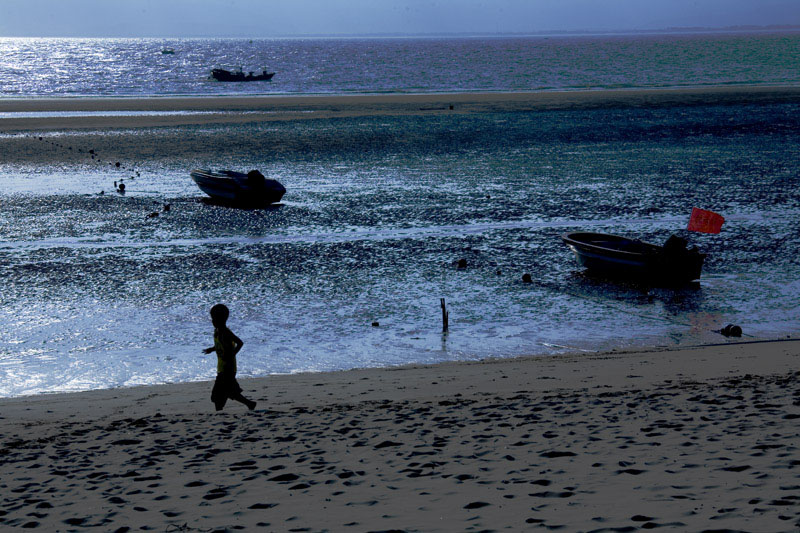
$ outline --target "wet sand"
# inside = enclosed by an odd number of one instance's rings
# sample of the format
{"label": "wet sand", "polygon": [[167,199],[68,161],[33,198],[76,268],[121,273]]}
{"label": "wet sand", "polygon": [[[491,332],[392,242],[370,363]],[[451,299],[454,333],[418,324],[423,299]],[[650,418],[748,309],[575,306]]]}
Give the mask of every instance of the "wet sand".
{"label": "wet sand", "polygon": [[0,400],[2,527],[66,531],[96,527],[105,531],[151,530],[394,531],[450,531],[523,530],[536,527],[569,531],[632,531],[655,528],[680,531],[796,531],[800,525],[800,495],[798,443],[800,343],[790,340],[657,351],[572,355],[272,377],[241,381],[246,395],[259,401],[255,412],[231,403],[220,413],[213,412],[208,382]]}
{"label": "wet sand", "polygon": [[[324,118],[391,115],[420,115],[454,113],[466,114],[484,112],[527,112],[541,110],[622,107],[652,107],[682,105],[730,105],[752,103],[800,102],[800,87],[749,87],[748,86],[674,89],[565,91],[552,92],[356,95],[213,97],[0,99],[0,132],[96,128],[126,128],[231,123],[245,123]],[[51,116],[55,113],[82,113],[92,116]],[[130,114],[109,116],[101,113],[114,111]],[[13,116],[13,113],[28,113],[36,116]]]}

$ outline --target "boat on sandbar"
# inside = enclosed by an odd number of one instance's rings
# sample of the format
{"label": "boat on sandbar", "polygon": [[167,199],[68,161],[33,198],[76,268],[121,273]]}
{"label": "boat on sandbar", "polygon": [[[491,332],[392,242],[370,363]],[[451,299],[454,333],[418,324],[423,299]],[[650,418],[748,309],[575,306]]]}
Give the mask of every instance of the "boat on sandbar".
{"label": "boat on sandbar", "polygon": [[274,72],[269,72],[265,69],[263,69],[261,74],[257,74],[252,71],[246,74],[242,70],[240,66],[237,70],[229,70],[218,68],[212,69],[209,79],[222,82],[236,82],[259,81],[270,81],[275,74]]}
{"label": "boat on sandbar", "polygon": [[217,202],[245,206],[263,206],[279,202],[286,191],[285,187],[276,180],[265,178],[259,171],[255,170],[245,173],[228,170],[220,170],[214,171],[203,169],[191,170],[190,175],[200,189]]}
{"label": "boat on sandbar", "polygon": [[674,235],[669,237],[663,246],[616,235],[586,232],[575,232],[562,235],[563,242],[572,250],[579,264],[590,272],[603,276],[664,285],[673,285],[691,282],[700,278],[702,267],[706,254],[700,253],[696,247],[687,249],[687,240]]}

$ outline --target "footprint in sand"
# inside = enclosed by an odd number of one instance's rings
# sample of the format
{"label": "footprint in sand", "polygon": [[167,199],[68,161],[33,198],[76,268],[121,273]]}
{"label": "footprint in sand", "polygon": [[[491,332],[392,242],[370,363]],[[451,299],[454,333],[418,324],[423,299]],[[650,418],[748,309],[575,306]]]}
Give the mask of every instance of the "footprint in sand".
{"label": "footprint in sand", "polygon": [[464,506],[464,509],[468,509],[469,510],[482,508],[490,505],[489,503],[478,501],[474,502],[472,502]]}
{"label": "footprint in sand", "polygon": [[567,451],[547,451],[549,452],[544,452],[540,454],[541,457],[548,458],[571,457],[576,455],[575,453]]}
{"label": "footprint in sand", "polygon": [[279,504],[265,503],[256,503],[247,508],[257,510],[262,509],[269,509],[277,506]]}
{"label": "footprint in sand", "polygon": [[283,482],[288,482],[297,480],[299,477],[298,475],[290,473],[282,474],[269,479],[270,481]]}
{"label": "footprint in sand", "polygon": [[210,490],[207,494],[203,496],[203,500],[213,500],[217,499],[222,498],[228,495],[227,489],[222,488],[216,488]]}

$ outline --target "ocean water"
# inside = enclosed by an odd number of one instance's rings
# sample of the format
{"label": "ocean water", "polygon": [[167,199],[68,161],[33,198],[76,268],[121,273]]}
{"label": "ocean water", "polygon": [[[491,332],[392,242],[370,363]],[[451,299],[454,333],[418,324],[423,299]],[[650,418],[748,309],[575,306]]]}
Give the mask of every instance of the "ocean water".
{"label": "ocean water", "polygon": [[[748,341],[800,334],[800,104],[575,110],[461,115],[344,118],[273,123],[0,135],[0,331],[0,396],[213,379],[216,360],[200,351],[211,344],[210,306],[221,301],[231,308],[230,326],[246,343],[238,359],[241,376],[571,352],[730,342],[715,331],[730,323],[741,325]],[[672,234],[682,235],[709,254],[700,283],[672,290],[609,282],[586,276],[559,238],[562,233],[581,230],[617,233],[660,243]],[[281,205],[258,211],[207,205],[187,173],[197,167],[260,169],[289,189]],[[690,234],[684,230],[692,206],[712,209],[727,217],[720,235]],[[46,80],[28,95],[102,94],[102,89],[73,88]],[[451,332],[441,333],[440,297],[447,299]],[[435,76],[416,76],[430,83],[420,90],[460,90],[462,86],[433,83]],[[128,184],[125,196],[112,193],[114,180]],[[512,90],[498,73],[491,88]],[[169,85],[156,94],[194,91]],[[522,283],[522,274],[529,273],[534,283]],[[774,82],[795,83],[787,75]]]}
{"label": "ocean water", "polygon": [[[588,350],[726,342],[716,331],[728,323],[740,324],[748,338],[774,338],[800,333],[800,181],[800,106],[777,105],[574,111],[462,116],[361,118],[106,132],[54,132],[37,140],[13,135],[3,139],[9,154],[0,164],[2,187],[0,218],[0,271],[3,281],[0,310],[0,392],[2,396],[213,378],[214,361],[199,351],[211,343],[210,305],[224,301],[231,309],[230,327],[246,342],[240,356],[240,374],[245,376]],[[675,232],[710,254],[699,286],[676,289],[646,288],[597,280],[583,274],[558,236],[573,229],[611,232],[661,242]],[[289,189],[282,205],[264,210],[244,210],[206,205],[186,169],[213,164],[220,167],[259,168]],[[715,210],[727,219],[719,236],[684,232],[692,205]],[[441,334],[440,298],[446,298],[450,316],[450,334]],[[112,180],[127,177],[126,195],[111,194]],[[108,170],[110,161],[121,161],[123,170]],[[36,166],[27,162],[34,150],[40,159]],[[523,273],[531,273],[533,284],[521,283]],[[149,219],[168,202],[170,211]],[[461,257],[469,264],[463,271],[455,266]]]}
{"label": "ocean water", "polygon": [[[729,85],[800,84],[797,59],[800,55],[800,32],[745,34],[688,34],[466,38],[304,39],[128,39],[0,38],[0,97],[24,97],[279,94],[379,93],[388,92],[517,91]],[[223,83],[207,80],[212,67],[237,68],[258,72],[264,68],[277,73],[271,82]],[[166,47],[174,50],[175,54],[161,54]]]}

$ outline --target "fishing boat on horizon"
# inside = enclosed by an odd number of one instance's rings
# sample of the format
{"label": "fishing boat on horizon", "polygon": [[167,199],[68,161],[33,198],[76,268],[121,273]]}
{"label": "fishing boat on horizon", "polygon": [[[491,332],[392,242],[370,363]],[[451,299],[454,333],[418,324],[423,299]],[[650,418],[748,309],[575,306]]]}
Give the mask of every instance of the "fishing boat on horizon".
{"label": "fishing boat on horizon", "polygon": [[252,71],[246,74],[242,70],[240,66],[235,70],[229,70],[218,68],[212,69],[209,79],[222,82],[237,82],[260,81],[270,81],[275,74],[275,72],[269,72],[264,68],[260,74],[256,74]]}

